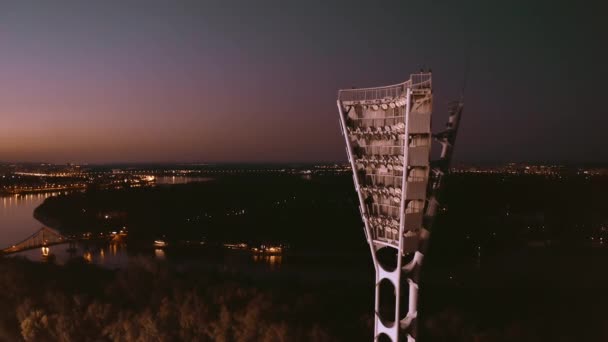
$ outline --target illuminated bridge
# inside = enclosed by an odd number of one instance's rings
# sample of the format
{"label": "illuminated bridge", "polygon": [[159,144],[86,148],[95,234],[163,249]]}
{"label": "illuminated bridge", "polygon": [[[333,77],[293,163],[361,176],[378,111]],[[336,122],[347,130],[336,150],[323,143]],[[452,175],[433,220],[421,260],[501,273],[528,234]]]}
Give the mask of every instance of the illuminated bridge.
{"label": "illuminated bridge", "polygon": [[[428,242],[431,227],[438,208],[437,194],[443,177],[448,171],[463,105],[462,101],[452,102],[449,107],[449,119],[446,129],[438,134],[432,134],[431,127],[432,101],[432,73],[412,74],[409,80],[400,84],[384,87],[340,90],[337,103],[339,111],[342,134],[345,138],[347,153],[353,172],[354,183],[358,195],[365,234],[371,253],[375,269],[375,315],[374,340],[406,341],[413,342],[417,337],[416,324],[420,269]],[[431,149],[433,141],[441,145],[440,154],[435,161],[431,161]]]}
{"label": "illuminated bridge", "polygon": [[43,227],[37,231],[26,239],[7,248],[0,250],[0,255],[6,255],[21,252],[27,250],[46,247],[73,241],[72,240],[62,235],[58,232],[50,228],[46,227]]}

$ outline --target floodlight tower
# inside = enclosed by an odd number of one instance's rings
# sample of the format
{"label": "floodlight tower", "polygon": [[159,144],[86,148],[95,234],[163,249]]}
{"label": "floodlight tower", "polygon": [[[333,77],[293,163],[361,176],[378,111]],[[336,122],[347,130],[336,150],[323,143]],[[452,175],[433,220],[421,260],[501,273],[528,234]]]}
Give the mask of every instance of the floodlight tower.
{"label": "floodlight tower", "polygon": [[[452,153],[463,105],[462,101],[450,103],[449,120],[445,131],[433,136],[431,129],[432,99],[432,73],[411,74],[409,80],[400,84],[383,87],[339,90],[338,103],[341,127],[346,143],[348,158],[353,171],[354,184],[358,195],[365,234],[371,253],[375,269],[375,314],[374,341],[388,338],[394,342],[406,340],[410,342],[416,341],[417,304],[420,269],[428,242],[430,227],[438,208],[437,193],[440,187],[442,176],[448,172]],[[431,146],[433,139],[441,144],[441,154],[438,161],[431,162]]]}

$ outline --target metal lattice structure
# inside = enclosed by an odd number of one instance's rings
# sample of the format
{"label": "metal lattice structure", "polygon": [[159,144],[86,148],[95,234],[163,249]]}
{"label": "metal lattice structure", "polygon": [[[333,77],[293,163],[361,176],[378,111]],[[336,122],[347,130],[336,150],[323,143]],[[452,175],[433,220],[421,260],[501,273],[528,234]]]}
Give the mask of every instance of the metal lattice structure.
{"label": "metal lattice structure", "polygon": [[[463,105],[460,101],[450,105],[450,118],[445,132],[433,136],[431,129],[432,101],[432,77],[430,73],[411,74],[409,81],[399,84],[385,87],[339,90],[338,103],[342,132],[345,138],[348,156],[353,172],[354,183],[359,199],[365,234],[371,253],[376,273],[374,341],[383,336],[395,341],[407,340],[416,341],[416,328],[418,289],[420,269],[428,241],[430,227],[438,207],[437,195],[443,175],[447,174]],[[431,163],[431,147],[433,139],[442,144],[441,159]]]}

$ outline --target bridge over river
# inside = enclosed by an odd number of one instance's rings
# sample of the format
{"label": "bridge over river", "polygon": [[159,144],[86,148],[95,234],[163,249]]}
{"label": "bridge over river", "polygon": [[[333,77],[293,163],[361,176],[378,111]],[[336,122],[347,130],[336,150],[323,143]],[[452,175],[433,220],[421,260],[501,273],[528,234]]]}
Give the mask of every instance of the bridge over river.
{"label": "bridge over river", "polygon": [[74,239],[70,239],[64,236],[55,230],[47,227],[43,227],[25,239],[4,249],[0,250],[0,255],[4,255],[16,253],[27,250],[51,246],[68,242],[72,241]]}
{"label": "bridge over river", "polygon": [[[60,244],[69,243],[72,247],[77,241],[86,240],[93,240],[94,238],[89,234],[84,234],[80,237],[74,236],[67,237],[55,230],[48,227],[43,227],[25,239],[4,249],[0,250],[0,256],[13,254],[28,250],[47,247]],[[115,239],[119,238],[119,235],[113,236],[105,236],[101,235],[100,239]]]}

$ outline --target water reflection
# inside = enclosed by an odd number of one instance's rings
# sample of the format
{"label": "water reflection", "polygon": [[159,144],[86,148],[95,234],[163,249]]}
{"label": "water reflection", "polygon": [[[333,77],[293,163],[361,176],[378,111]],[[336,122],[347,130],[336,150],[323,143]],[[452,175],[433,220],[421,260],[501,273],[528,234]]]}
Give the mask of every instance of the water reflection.
{"label": "water reflection", "polygon": [[158,248],[154,250],[154,252],[156,259],[163,260],[165,260],[166,257],[165,252],[163,249]]}
{"label": "water reflection", "polygon": [[42,247],[41,249],[36,249],[19,252],[10,255],[16,257],[23,257],[33,261],[51,262],[62,265],[74,259],[82,258],[85,262],[113,269],[126,266],[128,262],[128,256],[125,244],[118,244],[114,243],[82,241],[77,243],[71,247],[68,243]]}
{"label": "water reflection", "polygon": [[[43,247],[11,254],[10,257],[21,257],[37,262],[53,263],[59,265],[64,265],[72,260],[84,262],[110,269],[120,269],[127,266],[131,257],[136,256],[150,257],[163,262],[167,261],[173,264],[199,262],[207,264],[216,262],[205,257],[206,252],[202,250],[200,255],[195,253],[185,256],[179,251],[167,250],[160,248],[154,248],[128,251],[126,243],[79,241],[71,245],[67,243]],[[255,270],[260,271],[281,272],[291,266],[285,263],[284,255],[278,254],[271,255],[267,254],[252,254],[241,251],[229,251],[227,257],[220,262],[221,265],[241,268],[246,271]]]}
{"label": "water reflection", "polygon": [[92,253],[89,251],[88,251],[83,254],[83,259],[89,263],[92,263],[93,259]]}
{"label": "water reflection", "polygon": [[2,196],[2,205],[3,209],[9,208],[23,204],[41,203],[45,199],[51,197],[69,193],[66,191],[62,192],[52,192],[38,193],[18,194]]}
{"label": "water reflection", "polygon": [[206,182],[214,179],[210,177],[197,177],[175,176],[161,176],[156,178],[156,184],[161,185],[166,185],[183,184],[199,182]]}
{"label": "water reflection", "polygon": [[63,194],[66,192],[48,192],[46,193],[41,193],[21,194],[5,196],[0,196],[0,248],[4,248],[22,240],[33,233],[43,225],[32,216],[34,211],[46,198]]}
{"label": "water reflection", "polygon": [[[124,267],[128,264],[129,256],[126,245],[122,242],[109,243],[105,242],[81,241],[71,244],[63,244],[43,247],[17,253],[12,256],[26,258],[38,262],[49,262],[61,265],[66,263],[73,259],[81,259],[89,263],[113,269]],[[33,211],[47,198],[64,194],[69,192],[58,192],[38,193],[14,195],[0,197],[0,249],[11,245],[22,240],[40,228],[42,224],[33,218]],[[255,254],[252,259],[248,254],[240,254],[237,263],[246,265],[257,264],[271,270],[280,270],[284,258],[280,255]],[[169,260],[180,262],[184,259],[179,256],[175,256],[162,249],[150,249],[131,253],[140,254],[153,257],[159,260]],[[160,179],[160,184],[175,184],[187,182],[200,182],[213,180],[212,178],[204,177],[165,177],[170,179]]]}
{"label": "water reflection", "polygon": [[270,266],[270,269],[279,269],[282,263],[282,255],[265,255],[253,254],[253,258],[254,262],[259,263],[264,263]]}

